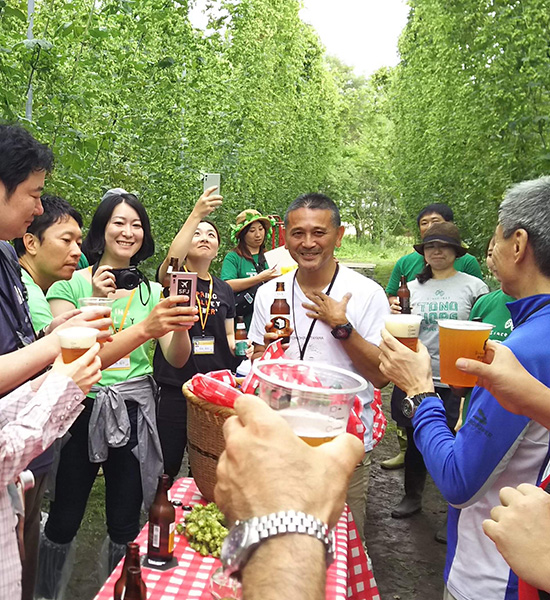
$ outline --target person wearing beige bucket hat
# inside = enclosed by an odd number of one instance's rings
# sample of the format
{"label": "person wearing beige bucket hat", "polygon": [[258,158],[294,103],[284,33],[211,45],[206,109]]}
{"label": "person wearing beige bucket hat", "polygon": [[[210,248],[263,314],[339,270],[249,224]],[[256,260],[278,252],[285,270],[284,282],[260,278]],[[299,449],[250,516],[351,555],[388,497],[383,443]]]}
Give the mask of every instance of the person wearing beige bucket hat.
{"label": "person wearing beige bucket hat", "polygon": [[277,268],[269,268],[264,255],[266,241],[270,238],[273,224],[272,220],[254,209],[246,209],[237,215],[235,224],[231,226],[231,239],[236,245],[224,258],[220,277],[229,284],[235,293],[236,309],[237,316],[244,316],[247,329],[252,315],[255,293],[260,285],[278,276]]}

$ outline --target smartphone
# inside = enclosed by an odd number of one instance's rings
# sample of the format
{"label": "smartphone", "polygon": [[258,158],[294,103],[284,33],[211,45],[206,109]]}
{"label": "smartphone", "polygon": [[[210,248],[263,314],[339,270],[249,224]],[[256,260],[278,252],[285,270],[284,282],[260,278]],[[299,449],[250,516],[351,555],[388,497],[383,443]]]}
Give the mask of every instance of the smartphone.
{"label": "smartphone", "polygon": [[215,186],[218,188],[214,193],[219,195],[221,192],[220,184],[221,180],[221,175],[218,173],[205,173],[203,179],[203,191],[205,191],[209,188]]}
{"label": "smartphone", "polygon": [[187,295],[190,301],[179,303],[183,306],[194,306],[197,286],[197,273],[193,272],[174,272],[171,274],[170,285],[170,296],[181,295]]}

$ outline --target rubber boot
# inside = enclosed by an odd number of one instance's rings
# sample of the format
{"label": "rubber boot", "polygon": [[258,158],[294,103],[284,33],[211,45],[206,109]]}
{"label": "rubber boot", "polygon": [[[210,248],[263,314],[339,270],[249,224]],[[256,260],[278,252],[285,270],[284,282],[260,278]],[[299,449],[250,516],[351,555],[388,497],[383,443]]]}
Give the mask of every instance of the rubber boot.
{"label": "rubber boot", "polygon": [[407,447],[407,438],[405,428],[397,427],[397,437],[400,449],[399,453],[395,456],[380,463],[381,468],[388,470],[394,470],[404,468],[405,454]]}
{"label": "rubber boot", "polygon": [[392,518],[407,518],[419,512],[422,507],[422,495],[426,478],[426,471],[418,472],[413,471],[409,472],[406,468],[405,473],[405,495],[397,506],[391,513]]}
{"label": "rubber boot", "polygon": [[40,600],[44,599],[51,600],[63,600],[65,593],[73,568],[76,549],[76,545],[75,541],[64,544],[56,544],[50,540],[42,533],[40,542],[39,559],[36,585],[35,590],[35,598]]}
{"label": "rubber boot", "polygon": [[115,568],[120,560],[126,555],[126,544],[118,544],[112,541],[108,535],[102,545],[99,556],[98,569],[98,575],[100,586],[104,583]]}

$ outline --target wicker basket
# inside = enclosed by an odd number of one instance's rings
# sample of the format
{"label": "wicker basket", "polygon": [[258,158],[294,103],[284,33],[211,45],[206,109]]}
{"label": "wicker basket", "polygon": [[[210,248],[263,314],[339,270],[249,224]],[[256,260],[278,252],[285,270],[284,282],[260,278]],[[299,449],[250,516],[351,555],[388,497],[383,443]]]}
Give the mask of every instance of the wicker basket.
{"label": "wicker basket", "polygon": [[218,460],[226,446],[222,430],[225,420],[229,417],[236,414],[233,409],[216,405],[201,399],[192,393],[184,383],[182,390],[187,400],[187,431],[189,459],[191,470],[197,486],[204,498],[208,501],[214,501],[214,489],[216,482],[216,469]]}

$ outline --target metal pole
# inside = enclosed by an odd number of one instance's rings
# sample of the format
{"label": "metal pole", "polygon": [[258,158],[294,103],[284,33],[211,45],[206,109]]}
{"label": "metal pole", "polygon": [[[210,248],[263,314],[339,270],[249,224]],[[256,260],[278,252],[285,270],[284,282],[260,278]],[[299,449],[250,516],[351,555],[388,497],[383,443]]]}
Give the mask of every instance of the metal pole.
{"label": "metal pole", "polygon": [[[27,0],[28,18],[29,25],[27,31],[27,39],[32,41],[33,37],[33,25],[35,4],[35,0]],[[32,82],[29,86],[26,103],[25,115],[27,120],[32,121],[33,87],[32,89]]]}

